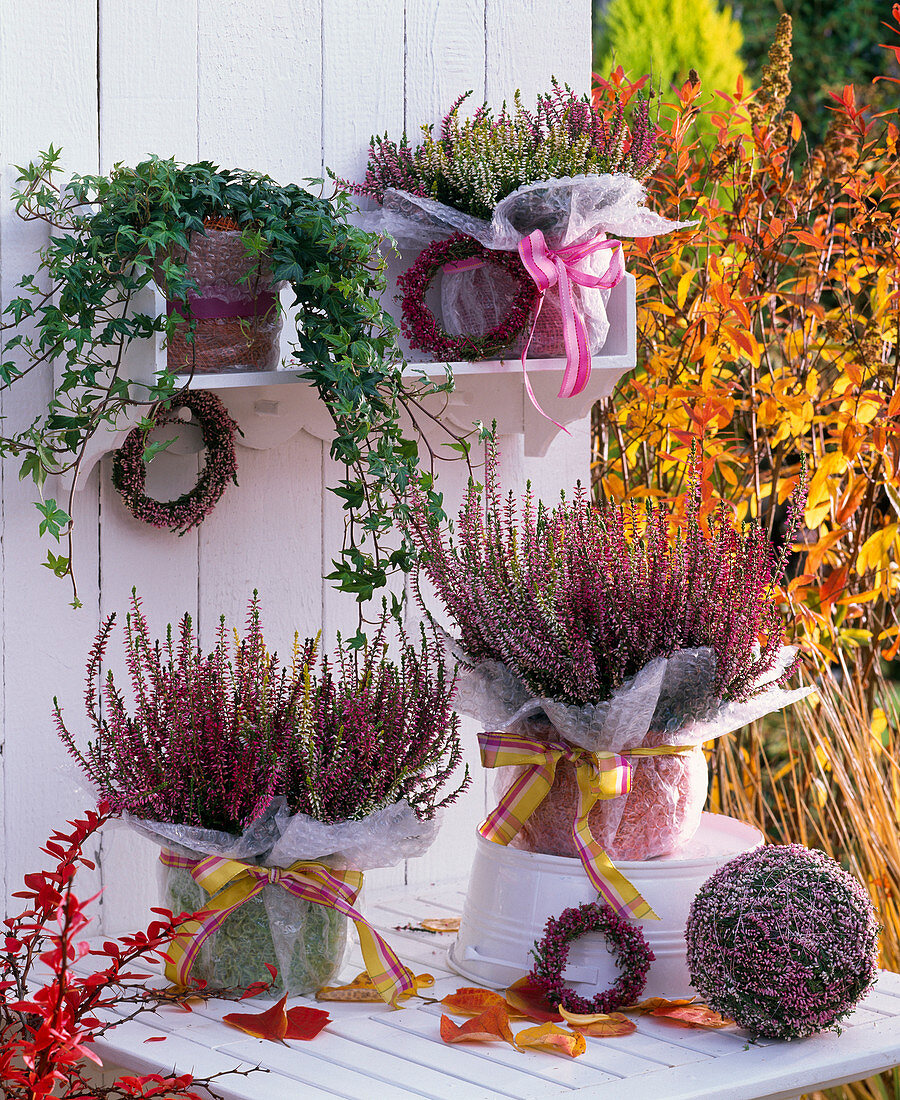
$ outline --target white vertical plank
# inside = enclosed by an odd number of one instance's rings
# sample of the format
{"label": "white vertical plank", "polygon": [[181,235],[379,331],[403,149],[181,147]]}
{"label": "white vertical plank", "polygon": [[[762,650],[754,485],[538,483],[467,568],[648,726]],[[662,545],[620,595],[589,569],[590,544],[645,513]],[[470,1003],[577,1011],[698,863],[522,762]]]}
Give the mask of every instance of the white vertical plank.
{"label": "white vertical plank", "polygon": [[268,0],[250,5],[243,0],[197,0],[199,17],[198,48],[199,73],[198,118],[200,156],[225,166],[250,169],[268,174],[285,183],[321,174],[320,112],[322,68],[321,37],[321,3],[329,7],[334,0]]}
{"label": "white vertical plank", "polygon": [[551,76],[570,84],[576,92],[588,92],[590,87],[591,27],[591,5],[589,0],[518,0],[514,4],[504,0],[486,0],[485,41],[487,75],[486,100],[497,108],[504,100],[511,103],[516,90],[520,90],[527,106],[539,92],[549,91]]}
{"label": "white vertical plank", "polygon": [[[11,456],[4,461],[4,558],[3,847],[2,860],[7,889],[18,890],[24,873],[46,865],[47,857],[37,851],[51,830],[84,809],[83,794],[72,785],[70,765],[49,717],[53,693],[81,697],[81,654],[87,650],[99,616],[96,573],[97,491],[95,479],[85,489],[75,504],[77,570],[83,609],[70,608],[71,590],[41,565],[52,544],[38,538],[34,483],[17,479],[18,460]],[[0,244],[3,305],[15,295],[18,281],[37,267],[36,250],[48,241],[48,227],[40,222],[25,223],[16,216],[10,198],[16,172],[14,165],[26,163],[51,144],[62,147],[65,172],[95,172],[98,164],[96,78],[96,0],[72,0],[64,5],[52,0],[32,0],[27,4],[0,5],[0,48],[4,60],[0,72],[0,204]],[[53,389],[49,365],[20,380],[3,396],[4,434],[14,434],[44,412]],[[51,482],[45,492],[66,504],[57,486]],[[18,912],[21,903],[14,901],[9,911]],[[92,884],[89,880],[82,887],[87,894]]]}
{"label": "white vertical plank", "polygon": [[321,540],[320,475],[320,444],[301,432],[280,447],[264,451],[238,446],[238,487],[230,487],[200,530],[200,600],[206,640],[210,643],[221,613],[230,624],[242,629],[249,598],[255,588],[259,591],[264,632],[268,648],[276,651],[288,662],[295,631],[303,638],[316,635],[321,626],[321,581],[318,571]]}
{"label": "white vertical plank", "polygon": [[[102,0],[100,11],[100,147],[102,168],[107,171],[117,162],[135,164],[151,153],[191,161],[197,156],[197,0],[153,0],[153,4],[134,4],[126,0]],[[104,617],[115,611],[119,624],[107,654],[106,666],[124,687],[126,681],[122,636],[131,590],[135,586],[144,603],[153,637],[163,637],[168,623],[177,623],[187,612],[197,621],[197,581],[198,537],[196,531],[180,536],[168,529],[158,530],[132,517],[111,483],[111,457],[101,463],[101,537],[100,560],[101,608]],[[104,883],[103,914],[106,931],[120,932],[147,922],[150,906],[160,904],[156,884],[156,846],[124,829],[108,829],[104,837],[102,867]],[[148,470],[147,493],[161,500],[174,499],[196,482],[200,466],[196,454],[187,454],[177,445],[156,457]],[[133,346],[128,354],[148,358],[140,377],[151,377],[156,369],[155,341],[146,341],[144,346]],[[151,292],[143,309],[155,308]],[[170,438],[178,432],[172,428],[162,438]]]}
{"label": "white vertical plank", "polygon": [[151,154],[191,161],[197,157],[197,0],[151,0],[135,4],[132,0],[102,0],[100,7],[100,132],[101,164],[105,172],[118,162],[134,165]]}
{"label": "white vertical plank", "polygon": [[[407,0],[406,31],[406,128],[414,145],[418,141],[420,125],[439,122],[462,92],[472,89],[471,108],[480,105],[484,98],[485,72],[484,29],[486,0]],[[475,723],[467,719],[462,722],[461,736],[472,782],[468,791],[443,812],[441,830],[434,846],[425,856],[407,862],[407,882],[418,884],[466,873],[472,860],[475,827],[485,814],[486,778],[478,760]],[[469,472],[465,462],[439,462],[438,487],[444,495],[445,509],[451,517],[456,515],[463,498]],[[411,605],[407,611],[411,620],[418,619],[418,609]],[[437,432],[433,432],[432,443],[444,442]]]}
{"label": "white vertical plank", "polygon": [[[571,86],[579,94],[590,91],[591,65],[591,4],[586,0],[521,0],[513,5],[503,0],[486,0],[485,41],[487,64],[486,86],[488,102],[497,107],[504,100],[511,101],[516,90],[520,90],[526,106],[531,106],[537,94],[549,91],[552,77]],[[555,499],[561,488],[570,489],[577,479],[588,482],[590,465],[589,436],[572,427],[571,435],[559,434],[544,458],[524,460],[527,473],[545,499]]]}

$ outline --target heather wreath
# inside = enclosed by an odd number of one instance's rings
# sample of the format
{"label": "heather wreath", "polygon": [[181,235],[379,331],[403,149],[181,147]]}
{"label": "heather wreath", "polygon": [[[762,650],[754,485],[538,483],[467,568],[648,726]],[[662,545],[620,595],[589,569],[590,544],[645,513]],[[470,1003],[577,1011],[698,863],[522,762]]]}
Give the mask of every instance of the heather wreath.
{"label": "heather wreath", "polygon": [[791,499],[786,542],[779,552],[758,524],[734,528],[724,505],[703,520],[699,477],[695,477],[683,520],[679,523],[665,503],[593,505],[583,486],[551,509],[535,499],[528,489],[519,507],[511,493],[504,499],[499,484],[496,453],[488,451],[484,488],[470,482],[454,539],[429,520],[422,500],[414,496],[409,520],[412,533],[424,556],[421,568],[459,629],[459,645],[468,664],[501,663],[537,698],[549,697],[577,707],[604,701],[653,659],[693,648],[711,651],[715,664],[712,698],[740,702],[750,697],[769,673],[781,685],[793,669],[779,669],[784,627],[775,586],[784,573],[801,512],[802,485]]}

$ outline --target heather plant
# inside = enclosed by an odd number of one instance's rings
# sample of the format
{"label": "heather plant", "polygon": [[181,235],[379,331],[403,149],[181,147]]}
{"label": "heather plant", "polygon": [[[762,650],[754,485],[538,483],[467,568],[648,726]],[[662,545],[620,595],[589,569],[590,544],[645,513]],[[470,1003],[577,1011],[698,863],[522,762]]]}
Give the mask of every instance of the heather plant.
{"label": "heather plant", "polygon": [[287,746],[280,786],[291,810],[328,822],[360,819],[385,806],[406,800],[421,820],[432,819],[437,809],[454,801],[469,783],[467,770],[460,786],[440,800],[441,789],[460,763],[459,718],[450,708],[456,677],[448,674],[441,655],[423,630],[419,649],[401,632],[399,661],[388,660],[384,620],[377,635],[362,651],[352,651],[339,639],[334,664],[324,657],[319,676],[311,667],[306,669],[302,694],[298,702],[299,729]]}
{"label": "heather plant", "polygon": [[303,689],[303,670],[316,651],[314,640],[295,646],[291,666],[285,667],[265,648],[256,593],[249,602],[245,636],[230,635],[223,616],[220,620],[212,653],[203,655],[189,615],[183,617],[176,637],[169,626],[164,643],[152,640],[139,598],[134,591],[125,626],[126,662],[134,700],[133,714],[110,671],[103,680],[101,668],[116,618],[113,612],[102,625],[88,659],[85,706],[96,737],[82,753],[64,722],[58,700],[54,699],[54,712],[59,733],[68,750],[114,812],[159,821],[239,833],[261,815],[277,792],[284,749],[296,727],[298,702]]}
{"label": "heather plant", "polygon": [[437,808],[452,801],[466,784],[441,800],[439,792],[459,763],[458,719],[450,707],[455,681],[423,633],[420,650],[401,632],[399,662],[388,660],[385,617],[374,640],[358,651],[339,641],[335,663],[319,657],[317,640],[295,641],[290,664],[285,666],[265,647],[256,592],[250,600],[244,637],[230,633],[222,617],[213,650],[204,656],[187,614],[175,636],[170,626],[164,642],[152,641],[139,597],[134,592],[125,627],[126,662],[135,703],[131,711],[111,672],[102,680],[101,668],[116,618],[113,613],[102,626],[87,662],[86,708],[95,736],[82,753],[64,722],[59,702],[54,700],[56,724],[67,749],[115,813],[127,812],[137,818],[241,834],[280,796],[290,811],[328,822],[361,818],[404,799],[423,821],[432,818]]}
{"label": "heather plant", "polygon": [[[786,552],[777,553],[759,524],[735,528],[722,507],[702,521],[699,474],[695,476],[684,520],[673,526],[673,515],[666,504],[592,506],[587,491],[579,486],[572,497],[549,510],[527,491],[520,508],[512,496],[501,498],[494,452],[488,451],[485,489],[470,483],[454,542],[429,520],[423,503],[415,499],[411,511],[412,535],[424,553],[422,569],[459,628],[461,648],[469,662],[500,661],[516,674],[534,695],[580,705],[601,702],[651,660],[683,649],[707,647],[715,655],[714,697],[744,702],[762,677],[775,667],[784,635],[774,587],[786,568]],[[792,497],[790,527],[797,530],[802,493]]]}
{"label": "heather plant", "polygon": [[478,218],[489,219],[497,202],[523,185],[545,179],[604,173],[626,173],[640,180],[649,175],[657,163],[656,130],[650,119],[648,101],[639,96],[627,123],[623,104],[613,104],[608,111],[593,106],[588,96],[578,97],[569,87],[552,80],[552,91],[538,97],[534,113],[525,108],[517,91],[511,112],[505,104],[497,114],[485,103],[468,119],[460,118],[460,109],[472,92],[459,96],[436,130],[430,125],[422,126],[423,142],[413,149],[405,134],[399,144],[385,136],[372,138],[365,181],[361,184],[346,183],[353,191],[381,202],[387,189],[392,188],[433,199]]}

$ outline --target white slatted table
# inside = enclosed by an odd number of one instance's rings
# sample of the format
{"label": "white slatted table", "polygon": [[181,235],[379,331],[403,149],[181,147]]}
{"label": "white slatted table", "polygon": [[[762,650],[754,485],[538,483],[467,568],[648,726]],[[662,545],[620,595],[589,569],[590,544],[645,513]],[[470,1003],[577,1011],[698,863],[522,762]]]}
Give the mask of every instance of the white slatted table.
{"label": "white slatted table", "polygon": [[[215,1087],[226,1100],[294,1100],[317,1097],[342,1097],[348,1100],[477,1100],[576,1097],[602,1100],[786,1100],[810,1091],[859,1079],[900,1064],[900,975],[883,971],[874,990],[846,1022],[841,1035],[829,1033],[801,1041],[751,1043],[743,1031],[682,1029],[650,1017],[637,1017],[637,1032],[623,1038],[587,1040],[587,1052],[576,1060],[537,1051],[519,1053],[503,1043],[446,1046],[439,1037],[440,1006],[414,1002],[400,1012],[376,1005],[325,1004],[334,1019],[314,1041],[279,1044],[252,1038],[219,1022],[223,1013],[266,1007],[262,1002],[210,1002],[191,1013],[170,1006],[114,1028],[95,1046],[107,1069],[144,1073],[174,1070],[203,1076],[228,1069],[262,1066],[269,1071],[244,1078],[223,1078]],[[398,931],[394,927],[430,917],[460,914],[464,888],[444,886],[374,895],[367,907],[368,918],[385,933],[406,965],[435,975],[437,999],[469,982],[448,971],[445,956],[450,936]],[[347,979],[363,968],[357,946],[343,975]],[[513,1030],[530,1025],[516,1021]]]}

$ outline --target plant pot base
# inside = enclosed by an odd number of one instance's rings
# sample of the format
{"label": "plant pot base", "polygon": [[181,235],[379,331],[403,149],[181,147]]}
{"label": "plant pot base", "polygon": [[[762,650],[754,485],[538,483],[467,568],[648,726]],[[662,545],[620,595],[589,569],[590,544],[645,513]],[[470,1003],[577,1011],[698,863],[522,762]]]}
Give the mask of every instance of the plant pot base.
{"label": "plant pot base", "polygon": [[[542,937],[547,918],[557,916],[566,908],[597,900],[579,860],[524,851],[489,842],[479,835],[459,935],[447,954],[452,969],[473,983],[503,989],[532,968],[531,947]],[[657,959],[650,968],[644,996],[694,997],[685,957],[684,930],[690,905],[700,886],[720,867],[736,855],[760,846],[763,836],[753,827],[729,817],[704,813],[694,838],[669,856],[643,861],[618,861],[617,866],[654,909],[661,919],[638,922]],[[566,972],[568,983],[581,995],[589,997],[615,983],[619,972],[602,936],[590,933],[572,945]]]}

